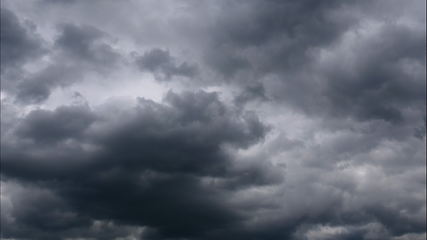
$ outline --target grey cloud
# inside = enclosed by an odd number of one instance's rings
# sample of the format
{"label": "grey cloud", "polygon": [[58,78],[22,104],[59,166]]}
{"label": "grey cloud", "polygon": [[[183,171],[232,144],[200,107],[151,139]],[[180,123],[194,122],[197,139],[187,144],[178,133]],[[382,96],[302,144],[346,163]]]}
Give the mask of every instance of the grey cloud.
{"label": "grey cloud", "polygon": [[405,27],[393,25],[389,25],[379,29],[378,38],[367,41],[363,47],[366,52],[357,56],[356,62],[351,69],[341,68],[342,70],[331,71],[326,74],[330,81],[325,94],[328,96],[332,106],[337,112],[350,112],[358,117],[362,119],[385,119],[383,120],[394,122],[403,120],[404,114],[402,110],[405,106],[420,106],[425,105],[425,82],[421,73],[409,72],[405,68],[411,66],[415,67],[425,65],[425,60],[422,52],[424,48],[425,36],[420,32]]}
{"label": "grey cloud", "polygon": [[251,68],[251,64],[249,60],[237,53],[234,53],[235,49],[225,46],[216,47],[211,49],[212,50],[205,54],[205,60],[207,64],[222,75],[223,77],[228,78],[233,76],[239,72],[246,70]]}
{"label": "grey cloud", "polygon": [[71,85],[72,83],[80,81],[82,77],[82,73],[83,69],[77,66],[57,64],[53,64],[41,70],[37,73],[33,74],[30,76],[24,77],[16,82],[16,86],[10,90],[16,93],[16,101],[21,103],[30,104],[36,104],[45,101],[50,95],[52,90],[58,87],[65,87]]}
{"label": "grey cloud", "polygon": [[30,24],[25,25],[21,23],[20,19],[11,11],[2,7],[1,10],[1,40],[0,38],[1,46],[1,69],[2,75],[8,69],[20,68],[22,64],[26,63],[26,62],[42,55],[45,51],[42,41],[38,35],[34,34],[35,29],[30,26]]}
{"label": "grey cloud", "polygon": [[[17,39],[25,51],[9,63],[2,64],[2,86],[1,181],[8,189],[2,195],[1,218],[4,237],[27,239],[186,239],[190,240],[231,239],[310,240],[333,239],[425,239],[425,202],[425,9],[421,0],[331,1],[228,0],[210,1],[124,1],[34,1],[25,6],[6,0],[7,5],[20,19],[6,11],[6,25],[13,25],[17,31],[2,31],[2,48],[3,33]],[[44,38],[53,39],[44,61],[24,46],[44,43]],[[39,40],[23,22],[24,18],[41,28]],[[12,68],[32,60],[41,60],[27,71]],[[60,91],[54,92],[61,102],[49,97],[58,87],[68,94],[77,91],[82,95],[70,97]],[[157,82],[140,81],[141,72],[153,74]],[[113,100],[141,96],[131,103]],[[13,70],[3,76],[3,66]],[[108,86],[113,78],[118,89]]]}
{"label": "grey cloud", "polygon": [[263,85],[259,83],[259,84],[250,85],[244,88],[243,89],[241,93],[235,97],[234,102],[238,105],[243,105],[248,102],[254,100],[268,101],[269,100],[267,96],[266,95],[265,89]]}
{"label": "grey cloud", "polygon": [[156,48],[146,52],[141,56],[137,57],[136,63],[140,69],[144,71],[148,71],[154,73],[157,80],[170,80],[174,76],[179,76],[191,78],[195,76],[197,72],[197,68],[193,65],[191,65],[185,62],[178,64],[175,58],[170,55],[169,51]]}
{"label": "grey cloud", "polygon": [[85,225],[90,224],[90,219],[80,217],[74,212],[69,209],[63,201],[48,190],[35,187],[32,190],[30,186],[20,187],[16,187],[13,189],[8,188],[9,191],[12,191],[9,196],[11,199],[13,205],[9,208],[4,210],[8,212],[12,218],[8,218],[2,214],[2,220],[8,224],[3,225],[2,232],[2,237],[12,237],[22,239],[28,239],[33,237],[47,239],[59,239],[54,237],[52,233],[58,234],[62,231]]}
{"label": "grey cloud", "polygon": [[352,19],[341,16],[335,20],[334,12],[345,4],[338,1],[329,1],[325,3],[320,3],[313,1],[252,1],[244,3],[238,3],[225,0],[221,7],[223,11],[216,22],[212,39],[205,58],[214,68],[229,77],[239,69],[253,70],[262,72],[277,71],[283,71],[301,66],[307,59],[306,53],[307,49],[330,45],[352,22]]}
{"label": "grey cloud", "polygon": [[78,26],[70,24],[64,24],[60,26],[61,32],[60,36],[56,40],[55,45],[67,54],[78,61],[84,61],[90,64],[96,63],[100,67],[107,68],[112,66],[117,61],[119,56],[109,44],[104,40],[107,36],[106,33],[92,26],[85,25],[81,26]]}
{"label": "grey cloud", "polygon": [[68,138],[76,138],[95,120],[95,116],[85,106],[72,106],[68,107],[64,106],[57,109],[53,112],[44,110],[36,110],[29,113],[26,118],[26,121],[19,126],[17,131],[20,136],[34,140],[40,143],[47,142],[47,143],[58,142],[61,140]]}
{"label": "grey cloud", "polygon": [[[329,1],[325,4],[311,1],[282,1],[248,2],[243,9],[240,4],[227,2],[221,6],[224,11],[217,20],[210,45],[204,52],[206,63],[225,76],[226,81],[239,85],[243,88],[252,85],[264,85],[267,98],[286,103],[296,110],[323,116],[340,117],[351,116],[363,120],[380,119],[397,123],[404,120],[405,114],[401,109],[408,105],[422,107],[425,103],[425,84],[423,73],[425,45],[425,35],[420,28],[392,22],[385,22],[369,36],[358,35],[355,29],[366,23],[356,14],[372,6],[364,3]],[[355,41],[346,52],[338,47],[348,41]],[[331,54],[333,61],[325,63],[320,58],[321,54]],[[380,11],[380,1],[374,11]],[[354,34],[354,39],[350,39],[350,31]],[[354,14],[346,14],[340,12],[354,12]]]}
{"label": "grey cloud", "polygon": [[2,188],[7,194],[7,198],[2,198],[2,211],[8,212],[1,215],[2,219],[2,237],[9,238],[9,237],[23,239],[47,239],[51,240],[58,239],[78,239],[82,237],[85,239],[105,239],[105,240],[122,237],[136,237],[148,235],[149,231],[136,227],[122,225],[118,226],[109,221],[97,221],[81,215],[72,210],[69,205],[53,192],[46,188],[31,184],[27,184],[21,185],[16,182],[11,181],[9,182],[4,182]]}
{"label": "grey cloud", "polygon": [[[227,145],[245,148],[263,138],[267,128],[253,115],[238,115],[220,102],[214,93],[197,92],[178,95],[170,92],[165,99],[165,106],[140,98],[137,108],[130,111],[121,122],[116,123],[106,115],[98,113],[96,120],[88,110],[78,106],[62,107],[52,111],[37,110],[28,114],[17,127],[16,131],[19,143],[3,140],[2,162],[5,167],[2,173],[6,179],[17,179],[29,181],[40,181],[79,213],[91,219],[109,219],[118,223],[147,226],[159,229],[162,235],[173,237],[204,236],[207,230],[225,227],[229,224],[234,224],[242,217],[222,203],[223,190],[204,186],[201,181],[202,177],[218,177],[226,180],[235,181],[240,178],[241,170],[233,168],[229,158],[222,148]],[[249,166],[243,170],[253,172],[253,177],[262,176],[265,172],[253,170]],[[80,144],[90,144],[98,150],[88,152]],[[26,145],[26,151],[21,153],[18,149],[19,145]],[[67,139],[75,139],[74,143],[60,142]],[[178,224],[175,218],[179,216],[183,218]],[[116,197],[104,198],[105,193]],[[61,164],[55,161],[58,157],[62,159]],[[240,181],[252,181],[249,177]],[[268,184],[268,180],[258,184]],[[41,155],[32,155],[39,151]],[[26,143],[26,139],[33,140]],[[74,152],[71,156],[67,152]]]}
{"label": "grey cloud", "polygon": [[54,44],[57,51],[52,51],[51,56],[53,59],[52,63],[32,74],[24,73],[18,76],[14,77],[13,82],[7,84],[9,92],[15,94],[16,102],[24,104],[37,104],[48,99],[52,91],[59,87],[65,88],[77,82],[81,82],[87,73],[96,72],[104,75],[114,67],[118,67],[120,56],[108,43],[104,41],[106,34],[96,28],[89,26],[77,26],[69,24],[64,24],[60,26],[61,32]]}

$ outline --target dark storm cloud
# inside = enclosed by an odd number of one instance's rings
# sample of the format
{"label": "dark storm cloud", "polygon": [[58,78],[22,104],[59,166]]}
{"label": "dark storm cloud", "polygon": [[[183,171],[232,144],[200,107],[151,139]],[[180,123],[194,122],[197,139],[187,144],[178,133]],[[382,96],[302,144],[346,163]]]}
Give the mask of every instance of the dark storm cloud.
{"label": "dark storm cloud", "polygon": [[82,132],[95,120],[95,116],[90,112],[88,108],[80,106],[71,106],[69,107],[63,106],[54,111],[38,110],[33,111],[27,115],[26,120],[19,128],[17,131],[20,136],[34,140],[40,143],[46,142],[50,143],[54,142],[58,142],[64,139],[77,137]]}
{"label": "dark storm cloud", "polygon": [[[137,108],[132,112],[123,115],[124,119],[117,123],[110,119],[102,120],[110,116],[96,115],[85,107],[79,106],[60,107],[54,111],[36,110],[29,113],[17,127],[16,131],[19,137],[32,140],[29,147],[36,149],[46,142],[55,142],[66,149],[68,146],[59,144],[61,140],[74,139],[92,144],[103,149],[99,154],[100,163],[107,164],[123,164],[131,166],[138,170],[146,168],[158,171],[208,175],[213,174],[224,174],[227,169],[223,168],[226,163],[226,156],[222,152],[222,147],[229,145],[240,148],[245,148],[261,139],[267,130],[254,114],[247,113],[240,116],[223,105],[214,93],[197,92],[199,93],[185,93],[181,96],[173,93],[168,94],[165,100],[170,106],[157,104],[148,100],[141,99]],[[90,124],[95,124],[85,136],[81,135]],[[5,164],[19,164],[19,160],[13,163],[6,160]],[[46,151],[54,153],[48,148],[53,145],[47,145]],[[16,152],[17,156],[23,153]],[[164,150],[167,145],[168,152]],[[10,154],[6,149],[5,154]],[[99,120],[94,123],[95,118]],[[8,149],[13,149],[10,145]]]}
{"label": "dark storm cloud", "polygon": [[41,55],[44,51],[40,37],[34,34],[35,29],[31,22],[27,22],[24,26],[14,13],[9,10],[2,7],[1,10],[1,36],[0,40],[1,54],[1,69],[2,75],[8,68],[20,68],[22,64]]}
{"label": "dark storm cloud", "polygon": [[2,215],[2,220],[3,224],[6,223],[2,229],[2,237],[12,237],[22,239],[36,238],[41,239],[53,239],[52,234],[61,234],[61,232],[70,229],[91,224],[90,219],[81,217],[77,214],[69,209],[63,201],[46,189],[41,189],[36,186],[35,188],[31,189],[31,185],[21,188],[15,189],[11,196],[15,204],[18,204],[23,207],[5,210],[14,217],[9,219],[6,215]]}
{"label": "dark storm cloud", "polygon": [[[203,240],[278,239],[307,240],[344,239],[384,240],[424,239],[426,231],[425,204],[425,7],[421,0],[405,1],[386,0],[366,1],[267,0],[171,1],[129,1],[118,4],[114,1],[36,1],[27,7],[5,0],[8,10],[2,9],[2,86],[1,151],[2,209],[2,233],[5,238],[30,239],[173,239]],[[70,104],[68,97],[57,91],[58,102],[48,97],[58,88],[68,92],[80,91],[83,103]],[[155,99],[164,92],[161,102],[138,97],[135,104],[113,100],[118,97],[144,96]],[[27,17],[42,29],[40,36],[31,33],[32,27],[24,22]],[[27,72],[18,68],[32,60],[39,60]],[[151,73],[162,84],[146,79],[141,72]],[[115,89],[103,86],[112,79],[119,83]],[[47,41],[46,61],[41,61],[42,47]],[[3,69],[18,70],[3,76]],[[79,82],[81,89],[75,90],[70,86]],[[41,18],[37,15],[42,10],[47,14]],[[8,48],[3,58],[4,46]]]}
{"label": "dark storm cloud", "polygon": [[[153,227],[159,229],[162,235],[179,237],[202,236],[210,229],[222,228],[237,221],[242,217],[222,203],[222,190],[206,186],[202,182],[202,177],[217,177],[234,182],[245,175],[238,169],[234,170],[229,158],[222,148],[230,145],[240,148],[245,148],[263,138],[267,128],[252,114],[238,115],[219,101],[215,93],[196,92],[179,95],[170,92],[165,99],[165,106],[141,98],[137,107],[122,115],[122,119],[110,119],[106,113],[99,113],[94,123],[95,112],[89,112],[87,108],[78,106],[62,107],[52,111],[36,110],[28,114],[17,126],[16,132],[17,142],[2,140],[2,157],[3,175],[8,178],[30,181],[40,181],[68,204],[78,213],[91,219],[106,219],[122,223]],[[35,224],[44,224],[41,218],[36,221],[38,214],[43,215],[42,211],[32,216],[34,222],[32,228],[43,230]],[[263,171],[252,170],[250,165],[243,171],[252,171],[252,177],[262,177]],[[61,216],[45,215],[46,221],[60,221]],[[94,147],[93,152],[84,148],[85,143]],[[21,152],[18,148],[26,145],[26,152]],[[240,185],[252,179],[242,179]],[[60,163],[56,162],[58,158],[62,158]]]}
{"label": "dark storm cloud", "polygon": [[185,62],[178,64],[175,58],[170,55],[169,51],[156,48],[146,52],[141,56],[137,57],[136,63],[141,70],[151,72],[155,75],[157,80],[170,80],[171,77],[175,76],[179,76],[186,77],[190,78],[195,76],[197,72],[197,68],[193,65],[191,65]]}
{"label": "dark storm cloud", "polygon": [[145,236],[150,231],[146,231],[141,235],[141,230],[136,227],[122,225],[118,226],[111,222],[107,221],[94,221],[88,217],[82,216],[74,211],[67,203],[48,189],[32,184],[25,184],[21,186],[14,182],[9,182],[2,186],[3,190],[10,194],[10,201],[22,207],[16,208],[9,208],[8,202],[2,202],[2,210],[8,213],[1,215],[2,227],[2,237],[6,238],[11,237],[21,239],[45,239],[49,240],[71,238],[78,238],[83,236],[89,239],[100,239],[107,240],[117,238],[124,236],[132,237]]}

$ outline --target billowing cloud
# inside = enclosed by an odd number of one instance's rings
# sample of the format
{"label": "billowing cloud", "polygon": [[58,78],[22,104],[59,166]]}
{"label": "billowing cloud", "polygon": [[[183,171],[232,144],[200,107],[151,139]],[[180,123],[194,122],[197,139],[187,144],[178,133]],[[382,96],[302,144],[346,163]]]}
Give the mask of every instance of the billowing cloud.
{"label": "billowing cloud", "polygon": [[[225,206],[220,197],[224,194],[221,190],[204,186],[203,178],[215,177],[232,182],[241,179],[250,183],[251,179],[244,179],[243,171],[251,171],[252,177],[262,177],[264,173],[255,169],[249,165],[241,170],[234,167],[225,149],[229,147],[246,148],[262,139],[266,133],[267,129],[254,114],[248,113],[237,114],[222,104],[214,93],[197,92],[180,95],[170,92],[165,99],[165,106],[148,100],[140,99],[134,108],[120,110],[121,119],[115,118],[116,114],[101,111],[91,110],[84,106],[63,106],[52,111],[42,110],[34,110],[16,124],[16,141],[3,140],[2,158],[5,170],[3,173],[7,180],[17,178],[26,182],[41,181],[61,199],[89,219],[93,217],[108,220],[111,216],[116,221],[128,224],[140,224],[161,229],[163,234],[174,236],[201,235],[206,228],[219,228],[238,219],[239,215],[232,209]],[[61,215],[46,216],[35,207],[39,212],[33,214],[44,218],[36,221],[40,224],[56,221]],[[183,219],[177,224],[174,215],[181,215]],[[22,144],[27,146],[26,153],[19,150]],[[130,204],[136,208],[121,208]],[[112,193],[115,197],[103,198]],[[38,169],[37,164],[43,164],[42,169]],[[169,195],[176,195],[172,200]],[[153,200],[157,205],[150,205]],[[159,209],[163,209],[159,216]],[[59,163],[57,157],[62,159]]]}
{"label": "billowing cloud", "polygon": [[79,61],[98,64],[102,67],[110,67],[112,63],[117,60],[118,57],[113,48],[101,39],[107,35],[93,26],[77,26],[70,24],[66,24],[61,26],[62,32],[61,34],[55,42],[55,46],[71,57],[69,58],[75,58]]}
{"label": "billowing cloud", "polygon": [[197,69],[196,67],[185,62],[180,64],[176,63],[176,60],[170,55],[169,51],[162,50],[157,48],[149,51],[138,57],[137,58],[136,62],[139,68],[144,71],[149,71],[155,74],[157,79],[162,80],[168,80],[174,76],[192,77],[196,75]]}
{"label": "billowing cloud", "polygon": [[269,239],[316,240],[339,239],[389,240],[426,239],[426,150],[425,3],[419,0],[404,1],[279,1],[273,0],[221,1],[70,1],[34,0],[24,4],[14,1],[4,0],[1,11],[1,234],[6,239],[103,239],[108,240],[131,239],[210,240]]}
{"label": "billowing cloud", "polygon": [[[14,93],[16,102],[27,104],[38,104],[48,99],[52,92],[59,87],[64,88],[81,81],[87,76],[94,73],[103,74],[113,67],[118,68],[119,54],[109,44],[106,40],[108,36],[97,28],[89,26],[77,26],[70,24],[63,24],[58,27],[61,31],[59,35],[52,44],[52,48],[49,55],[49,60],[45,63],[41,63],[39,68],[34,72],[24,71],[20,74],[8,75],[5,76],[6,85],[4,89],[9,92]],[[31,57],[31,51],[23,51],[23,58]],[[10,62],[13,57],[6,57],[6,63]],[[6,50],[11,51],[11,47],[5,46]]]}

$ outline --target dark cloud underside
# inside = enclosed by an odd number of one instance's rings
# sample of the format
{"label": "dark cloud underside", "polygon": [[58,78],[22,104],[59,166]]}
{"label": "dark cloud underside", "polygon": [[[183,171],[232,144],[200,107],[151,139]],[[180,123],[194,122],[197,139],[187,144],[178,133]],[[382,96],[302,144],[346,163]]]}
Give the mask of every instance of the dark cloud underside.
{"label": "dark cloud underside", "polygon": [[135,1],[84,1],[34,0],[26,2],[3,0],[1,9],[1,239],[87,240],[91,239],[234,240],[319,240],[340,239],[389,240],[426,239],[426,184],[425,143],[426,137],[425,4],[422,0],[330,1],[305,0]]}

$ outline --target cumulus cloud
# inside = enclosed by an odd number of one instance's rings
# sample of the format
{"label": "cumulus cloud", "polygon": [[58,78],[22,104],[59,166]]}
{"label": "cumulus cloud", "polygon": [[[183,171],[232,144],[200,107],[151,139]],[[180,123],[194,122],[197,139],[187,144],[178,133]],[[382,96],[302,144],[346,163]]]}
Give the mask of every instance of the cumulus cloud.
{"label": "cumulus cloud", "polygon": [[[96,73],[105,75],[108,70],[112,68],[118,68],[119,54],[111,46],[107,40],[108,36],[103,32],[94,27],[84,25],[80,26],[76,26],[72,24],[59,24],[60,34],[51,45],[49,60],[45,63],[41,62],[35,71],[21,71],[20,74],[10,74],[5,76],[5,91],[14,93],[16,102],[26,104],[39,104],[47,100],[53,91],[58,88],[65,88],[69,86],[82,81],[89,75]],[[37,49],[29,51],[23,51],[23,58],[28,58],[32,55],[31,51],[36,51]],[[6,67],[10,61],[13,61],[14,57],[6,57]],[[11,46],[5,46],[6,54],[11,50]]]}
{"label": "cumulus cloud", "polygon": [[149,71],[155,74],[157,79],[162,80],[169,80],[173,76],[194,77],[197,71],[196,67],[185,62],[177,64],[175,59],[171,56],[169,52],[161,49],[156,48],[149,51],[145,53],[141,56],[137,57],[136,62],[139,68],[144,71]]}
{"label": "cumulus cloud", "polygon": [[33,0],[24,5],[16,1],[4,0],[1,10],[1,235],[6,239],[177,239],[201,240],[220,239],[282,239],[305,240],[348,239],[424,239],[426,235],[425,91],[425,3],[419,0],[403,1],[279,1],[273,0],[221,1],[71,1]]}
{"label": "cumulus cloud", "polygon": [[[251,165],[242,170],[234,168],[224,147],[231,146],[238,148],[246,148],[262,139],[268,130],[255,115],[248,113],[237,114],[221,103],[215,93],[202,92],[177,94],[171,92],[166,96],[164,105],[140,98],[136,106],[127,110],[120,110],[122,118],[114,118],[118,115],[88,109],[83,106],[63,106],[52,111],[42,110],[34,110],[18,121],[16,128],[16,141],[2,139],[2,156],[4,168],[3,175],[7,179],[17,178],[26,182],[41,181],[58,195],[60,199],[87,216],[115,221],[159,228],[163,234],[174,236],[199,235],[207,228],[219,228],[238,219],[238,214],[223,204],[221,189],[207,187],[202,184],[202,177],[216,177],[229,181],[235,181],[243,171],[251,171]],[[40,210],[39,216],[47,223],[63,216],[47,216]],[[254,169],[252,176],[267,174]],[[22,152],[18,149],[24,144],[28,147],[26,152]],[[183,218],[178,224],[173,217],[179,215]],[[105,194],[114,196],[105,198]],[[252,179],[241,179],[248,182]]]}

